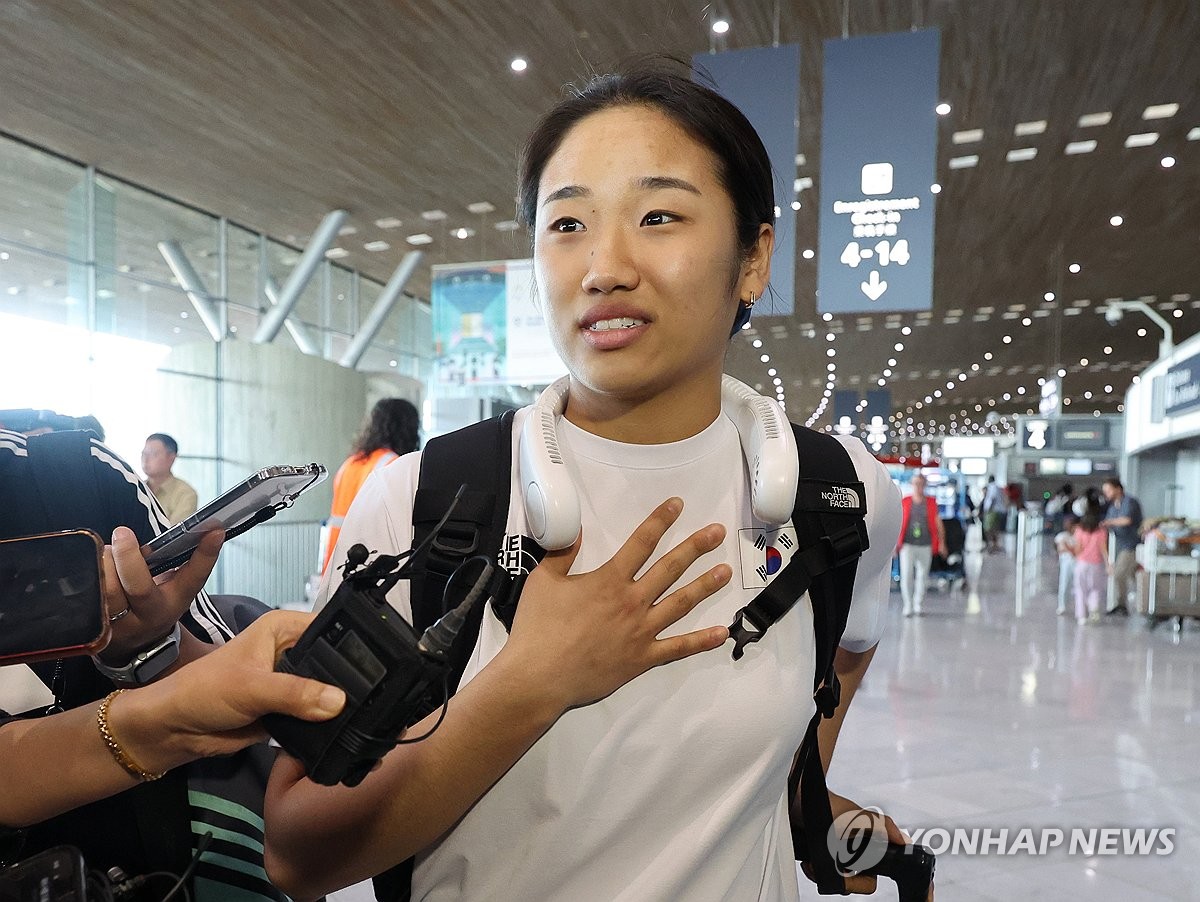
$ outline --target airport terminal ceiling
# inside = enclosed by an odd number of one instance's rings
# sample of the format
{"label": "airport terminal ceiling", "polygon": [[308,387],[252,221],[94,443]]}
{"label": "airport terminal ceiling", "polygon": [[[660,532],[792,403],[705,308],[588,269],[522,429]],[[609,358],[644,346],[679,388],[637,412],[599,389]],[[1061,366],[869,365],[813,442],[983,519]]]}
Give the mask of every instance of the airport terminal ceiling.
{"label": "airport terminal ceiling", "polygon": [[[641,51],[692,53],[792,42],[802,48],[797,170],[777,174],[798,191],[795,315],[775,318],[765,308],[731,350],[729,371],[751,384],[770,385],[760,353],[768,351],[787,389],[789,412],[801,418],[817,404],[825,384],[828,347],[837,348],[838,386],[864,391],[886,381],[898,410],[944,426],[953,414],[978,422],[984,412],[1019,413],[1036,404],[1037,379],[1062,367],[1071,412],[1115,412],[1132,377],[1157,356],[1160,330],[1139,312],[1111,327],[1101,313],[1107,298],[1145,299],[1173,325],[1177,342],[1200,330],[1200,4],[1190,0],[987,0],[731,0],[721,3],[698,0],[446,0],[436,3],[377,0],[264,0],[254,3],[7,0],[0,8],[0,130],[300,247],[332,208],[349,210],[342,262],[384,281],[419,234],[429,263],[512,258],[527,254],[525,234],[512,230],[515,158],[525,133],[566,83]],[[816,262],[800,252],[816,246],[820,178],[821,64],[823,40],[936,25],[942,29],[940,95],[951,111],[939,118],[934,303],[931,313],[842,315],[822,323],[815,308]],[[40,223],[37,205],[8,211],[0,184],[0,217],[20,217],[30,229],[63,229],[61,221]],[[709,30],[718,15],[731,23],[723,37]],[[428,269],[409,287],[427,297]],[[524,73],[509,68],[515,56],[529,61]],[[164,236],[146,235],[147,253]]]}

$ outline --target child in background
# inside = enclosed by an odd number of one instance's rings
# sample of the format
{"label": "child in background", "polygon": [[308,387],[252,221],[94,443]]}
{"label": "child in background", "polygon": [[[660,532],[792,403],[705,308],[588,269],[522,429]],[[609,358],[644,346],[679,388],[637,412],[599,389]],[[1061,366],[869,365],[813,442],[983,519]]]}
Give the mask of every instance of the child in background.
{"label": "child in background", "polygon": [[1102,595],[1105,591],[1106,573],[1109,561],[1107,547],[1107,530],[1100,526],[1100,513],[1097,505],[1089,504],[1074,533],[1072,545],[1075,557],[1074,578],[1076,617],[1079,624],[1099,621]]}
{"label": "child in background", "polygon": [[1063,516],[1062,530],[1055,535],[1054,540],[1055,546],[1059,556],[1059,577],[1057,607],[1057,613],[1064,616],[1067,612],[1067,600],[1072,591],[1075,565],[1075,556],[1073,548],[1074,535],[1078,522],[1077,518],[1068,513]]}

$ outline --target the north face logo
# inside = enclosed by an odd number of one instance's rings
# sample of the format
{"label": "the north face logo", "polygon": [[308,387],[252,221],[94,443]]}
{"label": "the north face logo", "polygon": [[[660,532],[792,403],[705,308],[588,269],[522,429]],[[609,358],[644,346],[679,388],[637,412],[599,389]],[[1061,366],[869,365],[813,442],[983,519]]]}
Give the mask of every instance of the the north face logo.
{"label": "the north face logo", "polygon": [[521,535],[505,535],[498,556],[498,564],[515,578],[528,575],[540,562],[546,552],[532,538]]}
{"label": "the north face logo", "polygon": [[857,508],[862,504],[857,491],[847,487],[834,486],[831,490],[820,492],[820,498],[832,507],[839,508]]}

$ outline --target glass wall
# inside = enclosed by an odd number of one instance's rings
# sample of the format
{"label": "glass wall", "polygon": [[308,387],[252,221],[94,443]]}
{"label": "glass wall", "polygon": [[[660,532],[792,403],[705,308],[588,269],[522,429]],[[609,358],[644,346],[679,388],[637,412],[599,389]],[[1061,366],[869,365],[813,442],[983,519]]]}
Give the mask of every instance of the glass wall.
{"label": "glass wall", "polygon": [[[264,313],[273,306],[267,294],[284,286],[303,250],[0,133],[0,408],[49,408],[68,415],[94,414],[105,425],[107,443],[137,468],[145,435],[158,431],[174,434],[181,446],[175,472],[194,485],[203,501],[245,477],[245,436],[229,436],[229,404],[244,404],[244,391],[245,353]],[[383,289],[381,284],[326,259],[308,283],[267,359],[277,361],[284,350],[302,346],[324,362],[309,372],[320,384],[320,366],[334,368]],[[432,358],[431,319],[427,302],[401,296],[357,368],[361,371],[402,377],[427,384]],[[309,504],[288,512],[307,533],[315,531],[319,505]],[[167,256],[184,261],[196,299],[189,298]],[[341,420],[356,423],[364,409],[329,417],[338,431],[351,432]],[[349,391],[334,370],[323,381]],[[226,330],[224,341],[215,341],[209,329]],[[213,313],[207,325],[197,303]]]}

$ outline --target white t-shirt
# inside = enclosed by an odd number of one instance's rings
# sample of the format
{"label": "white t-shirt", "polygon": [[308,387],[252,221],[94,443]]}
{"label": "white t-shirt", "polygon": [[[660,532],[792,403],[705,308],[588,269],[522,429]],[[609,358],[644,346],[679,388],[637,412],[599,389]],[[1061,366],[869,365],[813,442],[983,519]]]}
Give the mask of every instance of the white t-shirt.
{"label": "white t-shirt", "polygon": [[[444,839],[417,859],[413,884],[413,900],[563,900],[775,902],[796,899],[798,891],[786,801],[786,777],[811,715],[814,645],[811,606],[803,599],[736,663],[729,655],[733,645],[654,669],[597,703],[569,711],[513,766]],[[665,445],[628,445],[596,437],[560,418],[557,433],[581,501],[584,542],[573,570],[589,571],[607,561],[651,510],[673,494],[685,500],[683,513],[658,546],[661,554],[711,521],[728,524],[724,544],[689,567],[676,585],[684,584],[724,559],[735,569],[732,581],[669,630],[669,634],[726,624],[789,559],[796,543],[792,527],[767,531],[753,518],[742,450],[733,423],[723,416],[695,437]],[[879,641],[890,584],[890,561],[900,524],[899,494],[884,469],[857,439],[842,438],[866,487],[870,548],[861,560],[843,646],[862,652]],[[418,453],[372,475],[350,509],[334,557],[339,564],[355,541],[382,552],[402,551],[411,545],[411,505],[418,478]],[[489,607],[462,682],[469,681],[498,653],[508,635]],[[509,504],[508,535],[527,535],[523,505],[515,489]],[[402,581],[388,599],[409,616],[408,585]],[[517,412],[513,436],[519,436],[527,409]]]}

